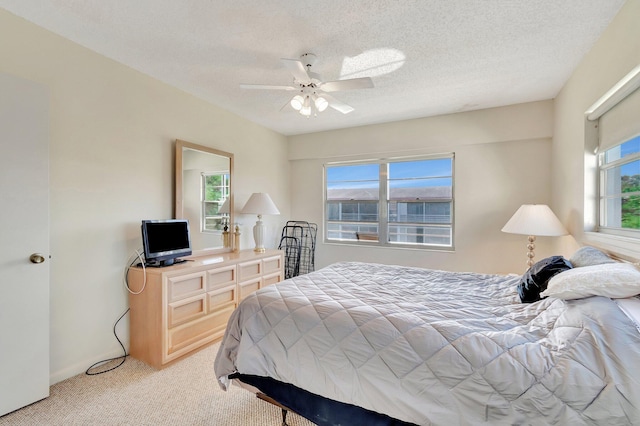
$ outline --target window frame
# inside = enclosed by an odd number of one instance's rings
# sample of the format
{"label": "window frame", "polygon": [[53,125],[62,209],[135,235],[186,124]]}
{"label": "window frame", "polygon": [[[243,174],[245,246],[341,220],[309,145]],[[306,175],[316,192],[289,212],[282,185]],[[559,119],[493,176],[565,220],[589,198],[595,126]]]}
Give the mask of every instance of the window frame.
{"label": "window frame", "polygon": [[[596,230],[601,233],[621,236],[640,240],[640,229],[607,226],[602,224],[607,221],[607,212],[606,201],[616,197],[606,194],[607,180],[606,174],[609,170],[629,164],[640,160],[640,151],[612,161],[608,163],[605,162],[605,157],[607,152],[639,137],[639,134],[633,137],[609,148],[597,154],[597,162],[598,166],[597,173],[598,178],[597,187],[597,222]],[[626,193],[630,196],[636,196],[640,195],[640,191],[636,192]],[[618,195],[622,198],[623,191],[613,195]]]}
{"label": "window frame", "polygon": [[[411,249],[438,251],[455,251],[455,152],[437,154],[397,157],[330,162],[323,164],[323,222],[324,226],[323,241],[327,244],[352,245],[388,248]],[[431,227],[440,227],[449,229],[450,244],[429,244],[388,241],[389,225],[394,225],[389,220],[390,202],[402,203],[407,201],[389,200],[388,190],[390,181],[387,174],[389,164],[394,163],[423,161],[428,160],[438,160],[441,159],[451,159],[451,175],[429,178],[451,178],[451,198],[425,200],[424,203],[437,202],[446,202],[450,204],[450,224],[444,224],[433,223],[417,224]],[[366,236],[360,239],[341,239],[329,237],[329,222],[328,175],[327,171],[329,167],[364,165],[372,165],[373,163],[378,165],[378,219],[371,224],[378,227],[377,240]],[[396,226],[410,226],[410,223],[399,222]],[[368,202],[371,200],[353,200],[359,203]]]}
{"label": "window frame", "polygon": [[[230,195],[230,171],[216,171],[214,172],[205,172],[201,173],[201,204],[200,227],[201,232],[206,233],[220,233],[223,229],[225,219],[228,214],[207,215],[207,205],[214,204],[218,205],[218,211]],[[221,176],[221,200],[206,201],[207,177],[211,176]],[[221,227],[220,229],[207,229],[207,219],[219,220]]]}
{"label": "window frame", "polygon": [[[600,123],[601,117],[637,90],[640,90],[640,64],[626,75],[584,112],[584,147],[585,151],[584,162],[584,236],[583,243],[594,245],[622,256],[632,258],[640,258],[640,249],[639,244],[640,234],[632,230],[618,229],[612,229],[600,226],[601,220],[601,206],[600,202],[601,186],[600,164],[601,158]],[[616,145],[607,145],[607,150],[626,141],[621,139]]]}

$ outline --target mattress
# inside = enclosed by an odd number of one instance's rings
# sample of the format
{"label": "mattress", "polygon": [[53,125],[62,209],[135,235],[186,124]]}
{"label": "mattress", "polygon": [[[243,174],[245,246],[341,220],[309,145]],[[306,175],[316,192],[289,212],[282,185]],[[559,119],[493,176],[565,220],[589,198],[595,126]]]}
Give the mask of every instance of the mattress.
{"label": "mattress", "polygon": [[640,424],[640,382],[634,375],[634,366],[640,365],[640,334],[631,320],[610,298],[598,297],[569,301],[551,298],[530,304],[521,304],[515,290],[520,277],[451,272],[345,261],[259,290],[243,300],[230,319],[214,367],[221,386],[226,389],[231,373],[271,378],[329,399],[357,406],[409,423],[420,424],[621,424]]}

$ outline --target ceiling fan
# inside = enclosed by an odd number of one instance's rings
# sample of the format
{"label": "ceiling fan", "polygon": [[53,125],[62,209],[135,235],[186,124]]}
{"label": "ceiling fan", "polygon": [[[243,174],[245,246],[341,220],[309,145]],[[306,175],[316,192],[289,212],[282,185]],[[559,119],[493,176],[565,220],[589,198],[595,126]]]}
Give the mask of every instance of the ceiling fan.
{"label": "ceiling fan", "polygon": [[281,58],[283,65],[293,74],[293,84],[289,86],[250,84],[239,84],[242,89],[260,89],[293,91],[297,92],[289,102],[294,109],[307,118],[325,110],[330,107],[344,114],[352,112],[354,108],[336,99],[327,93],[333,92],[374,87],[371,77],[365,77],[324,82],[320,76],[310,70],[318,58],[312,53],[304,53],[299,60]]}

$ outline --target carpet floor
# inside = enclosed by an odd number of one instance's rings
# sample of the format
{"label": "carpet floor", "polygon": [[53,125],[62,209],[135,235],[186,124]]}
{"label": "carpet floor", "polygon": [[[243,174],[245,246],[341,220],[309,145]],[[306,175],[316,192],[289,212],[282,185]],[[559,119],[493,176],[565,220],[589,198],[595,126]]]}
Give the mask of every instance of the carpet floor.
{"label": "carpet floor", "polygon": [[[110,372],[94,376],[82,374],[53,385],[50,390],[50,397],[4,416],[0,417],[0,426],[11,425],[173,425],[278,426],[282,424],[281,410],[271,404],[260,400],[253,394],[234,385],[225,393],[218,385],[213,369],[214,360],[219,344],[214,344],[175,364],[160,371],[153,369],[142,362],[129,357],[122,366]],[[287,423],[291,426],[314,426],[311,422],[293,413],[287,415]]]}

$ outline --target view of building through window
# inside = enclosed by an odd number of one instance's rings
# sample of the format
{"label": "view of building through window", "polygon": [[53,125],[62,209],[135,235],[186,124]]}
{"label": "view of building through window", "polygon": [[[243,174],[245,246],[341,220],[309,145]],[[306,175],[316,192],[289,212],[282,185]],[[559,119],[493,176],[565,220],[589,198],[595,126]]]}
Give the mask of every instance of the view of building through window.
{"label": "view of building through window", "polygon": [[326,236],[328,240],[347,241],[360,241],[420,246],[442,246],[451,247],[453,243],[452,229],[453,225],[453,155],[445,157],[412,160],[328,165],[326,169]]}

